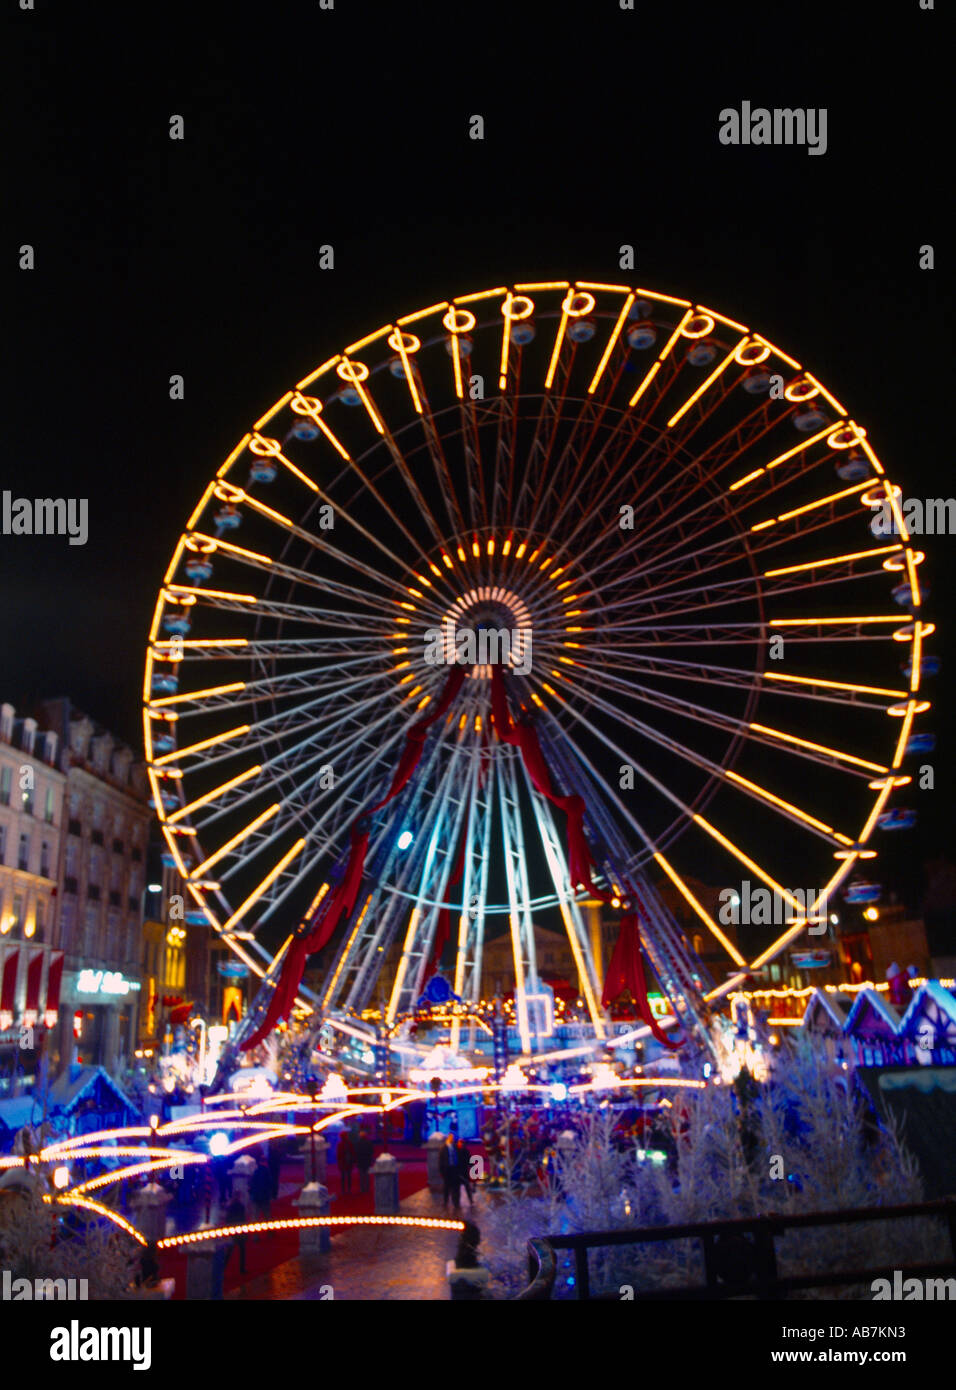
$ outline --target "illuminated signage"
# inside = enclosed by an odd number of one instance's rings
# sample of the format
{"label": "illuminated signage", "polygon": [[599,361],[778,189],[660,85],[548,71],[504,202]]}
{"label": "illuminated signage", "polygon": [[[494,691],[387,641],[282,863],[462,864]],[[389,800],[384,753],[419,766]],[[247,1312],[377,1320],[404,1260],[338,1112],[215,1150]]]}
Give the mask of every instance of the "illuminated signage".
{"label": "illuminated signage", "polygon": [[87,994],[100,995],[121,996],[140,989],[140,982],[126,979],[120,972],[85,969],[79,973],[76,987],[78,992]]}

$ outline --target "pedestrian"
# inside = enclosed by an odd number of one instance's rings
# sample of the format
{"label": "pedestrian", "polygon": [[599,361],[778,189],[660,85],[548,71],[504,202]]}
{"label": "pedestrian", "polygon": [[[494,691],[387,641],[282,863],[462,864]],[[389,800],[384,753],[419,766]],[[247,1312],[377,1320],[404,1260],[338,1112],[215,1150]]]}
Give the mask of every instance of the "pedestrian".
{"label": "pedestrian", "polygon": [[439,1168],[443,1181],[443,1206],[447,1211],[449,1199],[451,1196],[453,1208],[457,1211],[460,1207],[460,1196],[462,1179],[459,1156],[453,1135],[447,1135],[439,1156]]}
{"label": "pedestrian", "polygon": [[[232,1199],[226,1211],[226,1222],[229,1227],[246,1224],[246,1209],[240,1196],[236,1194]],[[246,1245],[247,1237],[245,1233],[237,1233],[233,1237],[229,1252],[230,1257],[233,1248],[237,1248],[239,1253],[239,1274],[246,1274]]]}
{"label": "pedestrian", "polygon": [[271,1197],[277,1199],[279,1195],[279,1188],[281,1172],[282,1152],[279,1140],[274,1140],[269,1144],[268,1155],[268,1165],[271,1182]]}
{"label": "pedestrian", "polygon": [[472,1179],[470,1174],[471,1154],[463,1139],[459,1138],[456,1143],[457,1160],[461,1177],[461,1183],[468,1200],[469,1206],[473,1208],[474,1204]]}
{"label": "pedestrian", "polygon": [[269,1220],[272,1191],[272,1179],[267,1165],[261,1157],[250,1180],[250,1195],[255,1211],[256,1221],[265,1221]]}
{"label": "pedestrian", "polygon": [[209,1225],[211,1218],[211,1210],[214,1198],[216,1185],[211,1165],[208,1161],[198,1166],[200,1170],[197,1185],[197,1193],[199,1210],[202,1215],[202,1224]]}
{"label": "pedestrian", "polygon": [[160,1269],[155,1242],[151,1241],[145,1247],[142,1252],[139,1263],[139,1271],[134,1280],[137,1287],[155,1288],[158,1282]]}
{"label": "pedestrian", "polygon": [[214,1169],[218,1183],[220,1204],[224,1209],[230,1198],[232,1190],[232,1180],[230,1175],[231,1157],[224,1156],[214,1159]]}
{"label": "pedestrian", "polygon": [[341,1191],[342,1195],[350,1195],[351,1191],[352,1172],[355,1162],[356,1153],[355,1146],[348,1131],[344,1129],[340,1135],[336,1151],[336,1160],[339,1171]]}
{"label": "pedestrian", "polygon": [[355,1162],[359,1176],[359,1193],[365,1193],[369,1191],[369,1171],[373,1161],[374,1151],[374,1146],[365,1128],[361,1128],[354,1146],[355,1152]]}

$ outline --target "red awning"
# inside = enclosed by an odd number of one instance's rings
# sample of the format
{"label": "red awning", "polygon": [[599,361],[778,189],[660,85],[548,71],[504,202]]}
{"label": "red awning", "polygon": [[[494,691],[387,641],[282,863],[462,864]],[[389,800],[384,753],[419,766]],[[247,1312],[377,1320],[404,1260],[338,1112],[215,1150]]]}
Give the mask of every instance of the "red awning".
{"label": "red awning", "polygon": [[14,1008],[18,966],[19,960],[19,947],[7,954],[3,967],[2,982],[0,982],[0,1010],[12,1013]]}
{"label": "red awning", "polygon": [[48,1026],[53,1026],[49,1021],[49,1014],[57,1015],[59,1010],[62,977],[65,955],[63,951],[51,954],[47,977],[45,1009]]}
{"label": "red awning", "polygon": [[29,961],[27,969],[26,997],[25,1010],[35,1014],[38,1008],[42,975],[44,951],[40,948]]}

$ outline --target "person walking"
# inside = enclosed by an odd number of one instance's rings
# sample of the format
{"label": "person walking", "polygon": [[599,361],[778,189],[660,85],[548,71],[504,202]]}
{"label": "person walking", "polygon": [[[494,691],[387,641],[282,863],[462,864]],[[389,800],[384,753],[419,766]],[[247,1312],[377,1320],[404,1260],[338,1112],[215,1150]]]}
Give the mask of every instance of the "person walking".
{"label": "person walking", "polygon": [[208,1226],[211,1219],[211,1211],[216,1188],[216,1183],[211,1164],[207,1162],[199,1165],[200,1171],[197,1186],[198,1207],[201,1218],[203,1224]]}
{"label": "person walking", "polygon": [[342,1195],[350,1195],[351,1191],[352,1174],[355,1163],[356,1155],[355,1145],[348,1131],[343,1129],[339,1138],[336,1151],[336,1160],[339,1171],[341,1191]]}
{"label": "person walking", "polygon": [[459,1138],[455,1145],[458,1165],[461,1176],[461,1183],[468,1200],[469,1207],[474,1208],[473,1185],[470,1170],[472,1155],[463,1139]]}
{"label": "person walking", "polygon": [[374,1154],[374,1146],[365,1129],[361,1128],[355,1144],[355,1162],[359,1176],[359,1193],[367,1193],[369,1189],[369,1171],[372,1165]]}
{"label": "person walking", "polygon": [[271,1188],[271,1195],[273,1199],[278,1199],[281,1173],[282,1156],[281,1140],[274,1140],[269,1144],[268,1155],[268,1166],[270,1174]]}
{"label": "person walking", "polygon": [[[246,1207],[237,1193],[232,1198],[226,1212],[226,1222],[228,1226],[238,1226],[246,1223]],[[246,1245],[247,1237],[245,1233],[238,1233],[233,1236],[229,1252],[229,1257],[235,1247],[239,1250],[239,1274],[246,1274]]]}
{"label": "person walking", "polygon": [[443,1181],[444,1192],[443,1197],[443,1208],[447,1210],[450,1197],[455,1211],[460,1210],[460,1198],[462,1179],[459,1156],[453,1135],[447,1135],[439,1157],[439,1168]]}
{"label": "person walking", "polygon": [[250,1181],[250,1195],[255,1211],[255,1217],[257,1221],[269,1221],[272,1193],[272,1179],[266,1162],[260,1158]]}

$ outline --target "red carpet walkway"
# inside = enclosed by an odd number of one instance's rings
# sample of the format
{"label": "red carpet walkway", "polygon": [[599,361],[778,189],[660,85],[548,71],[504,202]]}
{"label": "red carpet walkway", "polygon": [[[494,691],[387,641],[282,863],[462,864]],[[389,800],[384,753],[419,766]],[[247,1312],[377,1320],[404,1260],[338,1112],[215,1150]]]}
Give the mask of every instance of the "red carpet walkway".
{"label": "red carpet walkway", "polygon": [[[246,1238],[246,1273],[240,1274],[238,1248],[230,1251],[224,1277],[224,1290],[227,1294],[242,1283],[268,1273],[277,1266],[298,1256],[299,1234],[295,1229]],[[393,1141],[389,1142],[389,1150],[399,1162],[399,1200],[404,1201],[427,1186],[427,1169],[425,1151]],[[351,1194],[342,1197],[338,1169],[330,1164],[327,1181],[331,1197],[330,1216],[374,1215],[374,1201],[371,1178],[367,1194],[358,1192],[358,1173],[353,1171]],[[292,1159],[283,1164],[280,1179],[279,1197],[271,1203],[270,1219],[294,1218],[300,1214],[293,1202],[303,1188],[303,1160]],[[167,1250],[160,1255],[160,1277],[175,1279],[174,1299],[185,1299],[187,1254],[184,1250]],[[223,1212],[215,1202],[209,1224],[213,1226],[226,1224]],[[338,1241],[347,1240],[349,1232],[334,1229],[330,1232],[333,1252]]]}

